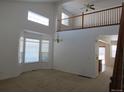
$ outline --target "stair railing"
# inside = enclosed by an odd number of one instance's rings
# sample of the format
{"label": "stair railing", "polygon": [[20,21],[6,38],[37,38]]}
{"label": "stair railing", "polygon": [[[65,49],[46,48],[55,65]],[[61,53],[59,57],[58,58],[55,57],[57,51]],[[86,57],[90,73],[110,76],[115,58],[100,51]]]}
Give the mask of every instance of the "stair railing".
{"label": "stair railing", "polygon": [[113,72],[113,76],[111,77],[110,90],[112,92],[120,92],[124,91],[124,2],[122,5],[122,11],[120,25],[119,33],[118,38],[117,48],[115,60],[114,68]]}

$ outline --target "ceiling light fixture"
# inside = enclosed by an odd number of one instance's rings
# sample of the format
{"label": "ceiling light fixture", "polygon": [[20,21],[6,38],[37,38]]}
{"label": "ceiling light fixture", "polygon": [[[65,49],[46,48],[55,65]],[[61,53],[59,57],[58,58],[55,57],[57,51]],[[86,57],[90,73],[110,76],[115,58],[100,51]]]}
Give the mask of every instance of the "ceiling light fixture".
{"label": "ceiling light fixture", "polygon": [[93,4],[84,4],[84,5],[81,9],[82,11],[82,9],[87,12],[90,10],[95,10],[95,5]]}

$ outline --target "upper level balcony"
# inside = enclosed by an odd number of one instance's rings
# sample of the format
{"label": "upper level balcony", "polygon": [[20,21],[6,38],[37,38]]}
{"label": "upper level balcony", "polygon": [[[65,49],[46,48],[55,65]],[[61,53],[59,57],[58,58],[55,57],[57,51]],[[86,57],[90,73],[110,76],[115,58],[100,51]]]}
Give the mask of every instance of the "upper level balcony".
{"label": "upper level balcony", "polygon": [[119,25],[120,23],[122,8],[122,6],[118,6],[116,7],[115,7],[107,9],[102,10],[89,13],[83,13],[80,15],[73,16],[65,18],[63,18],[59,20],[57,20],[57,30],[58,32],[63,31],[73,30],[78,29],[84,29],[88,28],[101,27],[106,26]]}

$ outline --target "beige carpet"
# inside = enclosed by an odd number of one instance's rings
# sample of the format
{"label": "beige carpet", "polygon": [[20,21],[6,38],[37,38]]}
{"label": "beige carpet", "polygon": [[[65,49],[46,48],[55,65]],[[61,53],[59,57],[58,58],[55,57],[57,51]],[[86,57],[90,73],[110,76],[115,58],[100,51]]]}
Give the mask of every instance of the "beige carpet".
{"label": "beige carpet", "polygon": [[28,72],[21,74],[19,77],[11,79],[5,80],[0,81],[0,91],[12,91],[10,92],[18,91],[16,92],[22,91],[29,92],[34,91],[38,92],[37,91],[57,92],[73,92],[71,91],[78,92],[80,91],[85,92],[98,92],[105,92],[109,90],[109,85],[111,73],[111,68],[108,68],[106,72],[105,72],[100,75],[95,79],[90,79],[78,76],[74,74],[67,73],[55,70],[40,70]]}

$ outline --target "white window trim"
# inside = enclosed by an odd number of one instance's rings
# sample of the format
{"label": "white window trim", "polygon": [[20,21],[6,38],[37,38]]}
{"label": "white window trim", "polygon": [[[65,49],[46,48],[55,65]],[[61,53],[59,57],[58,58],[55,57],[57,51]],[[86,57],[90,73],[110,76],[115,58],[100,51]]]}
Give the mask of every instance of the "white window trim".
{"label": "white window trim", "polygon": [[42,55],[41,51],[42,45],[42,40],[40,40],[39,54],[40,55],[39,58],[39,62],[42,62]]}
{"label": "white window trim", "polygon": [[[43,40],[48,40],[49,41],[49,46],[48,46],[48,62],[49,62],[49,57],[50,55],[49,54],[50,54],[50,40],[47,39],[43,39],[41,40],[41,45]],[[42,52],[42,50],[40,52],[41,52],[41,56],[43,52]],[[44,62],[43,60],[40,61]],[[42,46],[41,46],[41,49],[42,49]],[[42,56],[41,57],[42,57]],[[46,62],[45,63],[46,63]]]}

